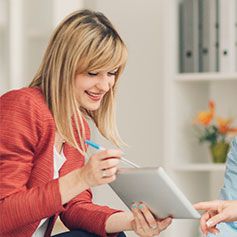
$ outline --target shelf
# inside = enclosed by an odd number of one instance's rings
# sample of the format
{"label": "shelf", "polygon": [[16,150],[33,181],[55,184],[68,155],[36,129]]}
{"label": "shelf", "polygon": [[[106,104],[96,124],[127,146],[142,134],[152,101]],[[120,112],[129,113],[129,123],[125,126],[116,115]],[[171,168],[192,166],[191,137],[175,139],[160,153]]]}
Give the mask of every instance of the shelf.
{"label": "shelf", "polygon": [[178,165],[174,167],[173,168],[174,171],[187,171],[185,172],[194,171],[198,172],[214,171],[225,171],[225,164],[221,164],[207,163],[201,163],[199,164],[190,164]]}
{"label": "shelf", "polygon": [[197,82],[204,81],[208,82],[217,81],[237,81],[237,72],[232,72],[234,73],[181,73],[174,76],[174,80],[177,82],[193,82],[191,81]]}

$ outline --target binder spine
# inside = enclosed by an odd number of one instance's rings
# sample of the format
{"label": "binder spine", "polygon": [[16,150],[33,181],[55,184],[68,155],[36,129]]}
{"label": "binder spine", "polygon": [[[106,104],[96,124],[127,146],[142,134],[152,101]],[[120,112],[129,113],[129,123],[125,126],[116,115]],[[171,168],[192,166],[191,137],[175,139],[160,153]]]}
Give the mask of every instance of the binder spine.
{"label": "binder spine", "polygon": [[219,0],[219,20],[220,18],[219,25],[220,35],[219,39],[220,39],[219,43],[220,47],[220,57],[219,55],[220,63],[220,72],[234,72],[236,67],[235,64],[236,64],[235,59],[235,29],[234,31],[235,23],[235,1],[237,0]]}
{"label": "binder spine", "polygon": [[201,10],[202,14],[202,45],[201,55],[202,69],[203,72],[213,72],[217,71],[217,55],[218,51],[217,38],[217,1],[215,0],[202,0]]}
{"label": "binder spine", "polygon": [[183,9],[183,66],[184,72],[198,72],[199,70],[199,21],[198,2],[200,1],[194,0],[184,0]]}

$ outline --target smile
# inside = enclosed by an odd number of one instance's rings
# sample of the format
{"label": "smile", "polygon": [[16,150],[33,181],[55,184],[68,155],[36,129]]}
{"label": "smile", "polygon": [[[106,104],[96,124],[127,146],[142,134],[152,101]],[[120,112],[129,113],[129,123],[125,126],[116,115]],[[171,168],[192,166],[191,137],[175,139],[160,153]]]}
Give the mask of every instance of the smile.
{"label": "smile", "polygon": [[102,94],[101,93],[97,93],[86,91],[85,90],[86,93],[89,97],[90,98],[94,100],[100,100],[102,96]]}

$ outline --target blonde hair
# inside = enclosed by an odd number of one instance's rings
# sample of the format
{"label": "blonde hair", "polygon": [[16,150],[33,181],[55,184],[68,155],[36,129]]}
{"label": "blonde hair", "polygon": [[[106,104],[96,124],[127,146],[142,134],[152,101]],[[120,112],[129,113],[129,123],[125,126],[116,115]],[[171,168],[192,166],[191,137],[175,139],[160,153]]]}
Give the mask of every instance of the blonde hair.
{"label": "blonde hair", "polygon": [[[127,48],[116,30],[107,18],[101,13],[88,10],[81,10],[72,13],[56,28],[52,36],[40,66],[34,78],[29,87],[40,87],[44,96],[46,103],[54,117],[56,128],[60,135],[71,145],[76,148],[83,154],[85,154],[85,147],[84,143],[85,137],[85,131],[82,114],[91,118],[95,123],[99,130],[105,137],[118,146],[122,143],[117,129],[115,115],[115,99],[118,79],[125,66],[127,58]],[[118,67],[114,85],[106,94],[102,100],[99,109],[95,111],[89,111],[84,108],[80,108],[74,92],[74,82],[76,74],[91,71],[108,71]],[[79,144],[77,143],[76,136],[79,136]],[[77,133],[74,133],[75,126]]]}

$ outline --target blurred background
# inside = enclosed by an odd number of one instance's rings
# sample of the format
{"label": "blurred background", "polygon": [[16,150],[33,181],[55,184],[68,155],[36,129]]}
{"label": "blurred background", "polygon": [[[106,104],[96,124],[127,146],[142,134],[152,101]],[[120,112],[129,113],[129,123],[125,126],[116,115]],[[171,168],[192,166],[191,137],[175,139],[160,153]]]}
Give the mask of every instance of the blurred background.
{"label": "blurred background", "polygon": [[[186,1],[179,0],[128,0],[40,0],[0,0],[0,95],[10,90],[27,86],[32,79],[40,63],[52,31],[65,16],[75,10],[87,8],[103,12],[117,28],[129,49],[129,57],[125,71],[120,78],[117,107],[117,121],[121,136],[128,145],[124,149],[127,158],[143,167],[163,166],[192,203],[200,201],[218,198],[218,194],[222,185],[225,167],[224,163],[219,164],[213,163],[207,144],[200,145],[191,121],[200,110],[208,110],[208,102],[211,98],[216,104],[216,113],[224,117],[230,117],[237,118],[237,112],[235,104],[237,97],[237,75],[236,70],[219,71],[218,72],[182,71],[180,51],[184,47],[181,33],[182,23],[180,7]],[[194,237],[201,236],[198,220],[174,220],[172,226],[159,236],[174,237],[172,236]],[[108,185],[93,188],[94,202],[125,210],[128,210]],[[106,147],[113,146],[100,135],[95,127],[91,123],[92,139],[96,142]],[[66,229],[58,221],[53,233],[58,233]],[[88,156],[96,151],[89,148]],[[137,236],[133,233],[127,232],[128,236]]]}

